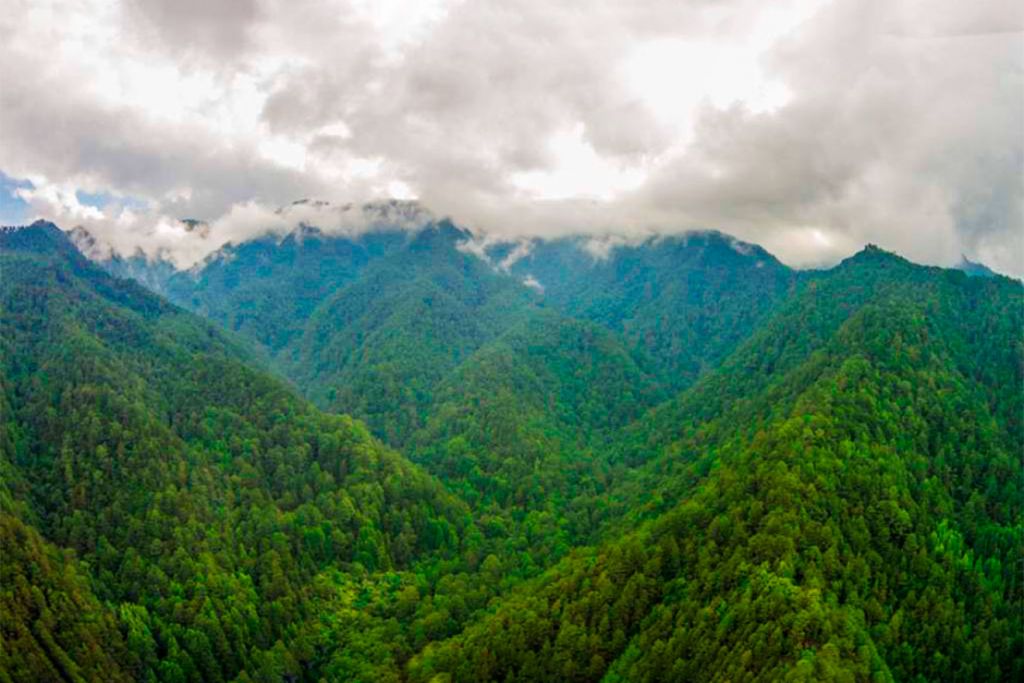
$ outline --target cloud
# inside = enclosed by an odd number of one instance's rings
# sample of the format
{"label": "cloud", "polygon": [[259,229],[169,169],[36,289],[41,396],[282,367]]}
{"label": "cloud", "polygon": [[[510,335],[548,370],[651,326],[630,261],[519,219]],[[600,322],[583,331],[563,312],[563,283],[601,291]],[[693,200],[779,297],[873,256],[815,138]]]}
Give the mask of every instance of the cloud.
{"label": "cloud", "polygon": [[289,235],[302,226],[313,227],[328,235],[355,237],[374,230],[417,230],[436,220],[435,216],[415,202],[393,200],[358,204],[332,204],[327,202],[301,200],[275,210],[255,201],[236,203],[212,222],[178,218],[139,207],[118,197],[112,197],[100,207],[82,203],[73,187],[56,185],[37,177],[33,186],[13,190],[34,215],[45,217],[63,226],[84,228],[86,235],[75,234],[76,242],[90,256],[104,258],[114,255],[133,256],[141,253],[149,258],[168,260],[182,270],[191,267],[228,243],[240,243],[257,237]]}
{"label": "cloud", "polygon": [[261,10],[260,3],[255,0],[220,0],[213,2],[206,0],[127,0],[124,4],[124,19],[133,33],[147,40],[156,40],[167,50],[183,51],[190,56],[229,58],[236,56],[252,47],[251,27],[260,18]]}
{"label": "cloud", "polygon": [[[792,102],[772,117],[742,110],[706,111],[694,144],[647,183],[641,203],[675,213],[684,221],[727,225],[739,235],[774,246],[782,254],[813,262],[813,254],[786,237],[800,233],[824,235],[823,244],[876,242],[925,262],[954,263],[962,249],[973,254],[986,238],[1003,244],[1002,254],[991,254],[1004,270],[1020,273],[1022,249],[1021,193],[1022,129],[1021,33],[991,31],[993,26],[1015,27],[1013,11],[1002,17],[991,7],[978,7],[990,17],[985,21],[952,7],[943,21],[928,13],[890,11],[892,6],[874,3],[836,3],[824,9],[802,32],[773,52],[774,65],[794,93]],[[929,7],[942,17],[942,5]]]}
{"label": "cloud", "polygon": [[522,284],[535,290],[539,292],[543,293],[545,289],[543,285],[532,275],[528,274],[522,281]]}
{"label": "cloud", "polygon": [[[293,226],[304,209],[332,226],[337,217],[306,206],[285,219],[276,210],[302,197],[323,198],[337,205],[390,196],[411,197],[493,239],[587,234],[598,244],[654,234],[712,227],[762,245],[793,265],[827,264],[871,241],[923,262],[952,264],[964,253],[1007,273],[1024,275],[1024,128],[1024,25],[1020,8],[1010,1],[832,0],[664,2],[510,0],[505,3],[294,0],[234,0],[222,3],[156,0],[16,0],[0,20],[7,41],[0,47],[0,173],[35,183],[31,211],[67,226],[82,221],[126,248],[171,252],[180,264],[199,258],[226,241]],[[85,209],[70,201],[76,190],[107,193],[121,202]],[[183,217],[208,221],[211,236],[203,240],[179,227]]]}

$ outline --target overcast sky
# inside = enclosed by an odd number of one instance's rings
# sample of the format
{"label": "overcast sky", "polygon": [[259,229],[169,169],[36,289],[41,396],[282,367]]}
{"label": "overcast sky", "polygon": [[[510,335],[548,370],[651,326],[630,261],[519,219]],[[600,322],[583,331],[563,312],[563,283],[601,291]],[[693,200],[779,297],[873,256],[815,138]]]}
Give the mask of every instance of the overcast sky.
{"label": "overcast sky", "polygon": [[[123,249],[163,247],[186,265],[227,239],[241,239],[281,221],[272,211],[301,197],[355,202],[390,197],[409,198],[476,231],[496,235],[645,234],[711,227],[763,245],[793,266],[829,264],[871,241],[925,263],[952,264],[964,253],[1010,275],[1024,275],[1024,10],[1019,2],[854,0],[780,2],[687,0],[504,0],[500,2],[260,0],[6,0],[0,25],[0,223],[46,217],[67,228],[81,223]],[[210,238],[185,233],[178,217],[210,221]]]}

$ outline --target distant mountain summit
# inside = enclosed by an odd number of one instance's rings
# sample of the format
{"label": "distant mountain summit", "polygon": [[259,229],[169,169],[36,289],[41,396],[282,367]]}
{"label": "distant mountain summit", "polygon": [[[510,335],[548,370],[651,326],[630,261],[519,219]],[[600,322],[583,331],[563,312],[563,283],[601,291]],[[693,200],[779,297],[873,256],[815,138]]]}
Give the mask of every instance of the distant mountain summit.
{"label": "distant mountain summit", "polygon": [[969,260],[965,255],[961,255],[961,261],[954,267],[972,277],[995,277],[1000,275],[982,263]]}
{"label": "distant mountain summit", "polygon": [[687,385],[741,341],[779,298],[793,287],[797,274],[762,248],[716,231],[699,231],[630,242],[619,239],[574,237],[551,240],[534,240],[528,249],[504,258],[510,272],[542,286],[546,301],[569,315],[599,323],[625,336],[636,351],[650,356],[675,388]]}
{"label": "distant mountain summit", "polygon": [[42,251],[58,247],[70,246],[63,232],[53,222],[38,220],[27,226],[8,226],[0,227],[0,246],[8,250]]}

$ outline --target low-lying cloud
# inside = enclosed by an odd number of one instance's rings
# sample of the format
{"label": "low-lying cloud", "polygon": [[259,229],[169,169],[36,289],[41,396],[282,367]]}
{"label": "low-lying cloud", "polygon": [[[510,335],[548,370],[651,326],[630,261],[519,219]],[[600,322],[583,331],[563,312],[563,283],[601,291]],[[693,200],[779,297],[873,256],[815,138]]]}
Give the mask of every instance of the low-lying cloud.
{"label": "low-lying cloud", "polygon": [[[871,241],[927,263],[952,264],[962,253],[1009,274],[1024,275],[1024,16],[1016,2],[805,0],[768,4],[742,0],[720,2],[452,2],[234,0],[225,3],[155,0],[17,0],[0,20],[6,39],[0,47],[0,173],[33,183],[16,189],[31,217],[46,217],[67,228],[81,224],[121,252],[163,253],[180,265],[194,263],[225,242],[291,229],[303,222],[343,231],[365,229],[361,215],[294,199],[328,199],[333,207],[385,197],[409,198],[491,239],[589,234],[599,257],[602,247],[644,235],[712,228],[761,244],[794,266],[829,263]],[[198,218],[210,228],[204,237],[179,219]],[[80,201],[80,192],[100,193],[107,201]]]}

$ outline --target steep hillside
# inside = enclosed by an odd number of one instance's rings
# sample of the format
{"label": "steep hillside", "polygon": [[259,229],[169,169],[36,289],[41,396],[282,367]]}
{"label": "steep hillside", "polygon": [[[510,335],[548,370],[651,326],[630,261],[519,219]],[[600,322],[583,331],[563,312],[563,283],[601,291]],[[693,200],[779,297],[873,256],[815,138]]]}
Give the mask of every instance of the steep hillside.
{"label": "steep hillside", "polygon": [[[114,279],[85,260],[53,225],[38,224],[0,234],[0,280],[5,408],[3,426],[4,541],[15,541],[23,553],[3,552],[5,671],[42,679],[59,670],[72,679],[69,658],[92,680],[111,658],[110,677],[121,671],[133,678],[231,680],[244,671],[313,666],[314,652],[298,644],[316,632],[313,605],[333,591],[322,577],[342,570],[356,577],[456,555],[471,526],[466,507],[423,472],[372,439],[361,425],[346,417],[322,415],[273,378],[250,368],[236,346],[209,325],[149,294],[131,281]],[[83,623],[67,599],[96,614]],[[115,614],[123,639],[108,637]]]}
{"label": "steep hillside", "polygon": [[633,348],[654,359],[660,378],[675,389],[683,389],[736,348],[792,289],[796,278],[794,273],[761,248],[715,232],[699,232],[621,244],[574,238],[534,242],[528,254],[510,264],[511,271],[523,277],[530,276],[543,288],[546,303],[568,315],[596,322],[624,336]]}
{"label": "steep hillside", "polygon": [[642,481],[667,487],[653,508],[666,510],[633,532],[627,526],[597,549],[576,552],[535,582],[521,587],[489,616],[443,644],[429,647],[411,663],[411,680],[429,680],[443,672],[458,680],[938,680],[1015,680],[1024,674],[1023,588],[1017,570],[1023,526],[1019,461],[1024,309],[1021,284],[1004,279],[981,281],[959,273],[916,266],[871,248],[833,271],[820,274],[714,373],[635,430],[652,430],[652,451]]}
{"label": "steep hillside", "polygon": [[422,423],[435,387],[466,358],[488,341],[529,314],[536,305],[529,290],[507,277],[500,276],[479,259],[456,248],[466,234],[445,221],[411,235],[403,249],[369,267],[359,280],[336,291],[319,305],[309,321],[300,346],[285,359],[287,371],[312,400],[335,411],[351,413],[363,419],[390,444],[401,445]]}
{"label": "steep hillside", "polygon": [[320,303],[340,287],[353,281],[371,261],[403,245],[407,236],[400,232],[374,232],[354,238],[326,235],[314,228],[302,227],[283,237],[270,236],[224,247],[194,271],[175,274],[166,284],[167,295],[176,302],[262,344],[273,354],[300,338],[306,322]]}
{"label": "steep hillside", "polygon": [[794,287],[795,274],[762,249],[717,233],[694,233],[631,244],[605,245],[603,251],[578,238],[533,242],[527,254],[515,261],[516,244],[492,245],[484,258],[472,247],[474,236],[444,220],[403,228],[381,224],[357,235],[329,234],[305,225],[283,237],[270,236],[226,247],[192,271],[165,279],[164,264],[110,259],[104,266],[165,292],[173,301],[241,333],[264,348],[283,372],[318,406],[364,418],[376,435],[399,447],[425,423],[434,388],[478,349],[545,306],[567,317],[596,323],[623,339],[632,357],[643,359],[659,383],[676,390],[685,388],[737,347]]}
{"label": "steep hillside", "polygon": [[[0,542],[18,549],[0,556],[0,680],[363,681],[1016,680],[1024,676],[1024,588],[1019,571],[1024,520],[1020,456],[1024,433],[1024,286],[1014,280],[919,266],[871,246],[833,269],[793,274],[761,251],[713,233],[615,248],[593,260],[580,240],[544,243],[514,264],[499,247],[478,258],[466,233],[443,220],[419,230],[378,234],[367,243],[306,231],[226,250],[188,285],[205,313],[236,328],[238,337],[90,264],[51,224],[0,233],[2,391],[0,395]],[[266,356],[320,404],[361,415],[417,464],[387,449],[353,418],[322,413],[258,366]],[[294,307],[258,309],[276,282]]]}
{"label": "steep hillside", "polygon": [[528,529],[535,541],[520,552],[536,564],[585,541],[604,519],[602,497],[608,482],[607,444],[617,431],[664,397],[663,390],[647,369],[632,356],[618,336],[593,323],[569,319],[551,311],[540,311],[475,352],[436,388],[425,426],[414,435],[407,450],[412,458],[437,475],[476,509],[480,523]]}
{"label": "steep hillside", "polygon": [[694,389],[657,408],[630,429],[623,442],[622,457],[650,458],[688,429],[703,423],[723,424],[729,429],[742,422],[748,429],[779,401],[762,401],[756,409],[752,397],[765,392],[774,399],[782,398],[776,386],[792,374],[810,382],[811,375],[800,370],[809,363],[827,362],[829,345],[841,326],[867,307],[903,304],[915,306],[945,348],[944,353],[951,367],[995,393],[990,407],[999,413],[1013,439],[1022,438],[1022,397],[1018,389],[1020,344],[1017,326],[1021,317],[1020,283],[1006,278],[974,279],[956,271],[921,267],[871,245],[831,270],[807,272],[796,295],[781,303],[776,312],[714,373],[703,379]]}

